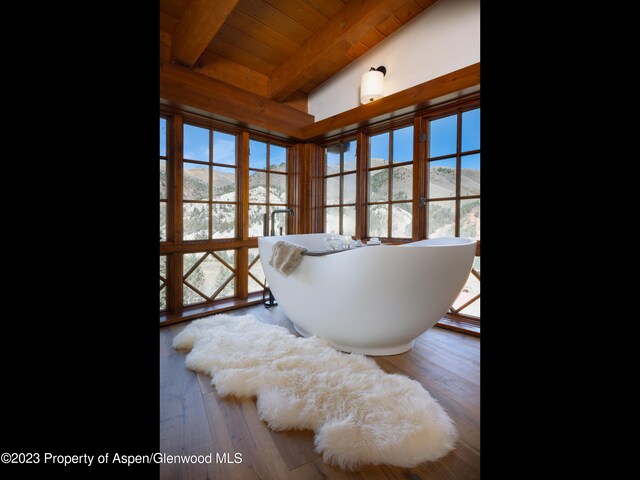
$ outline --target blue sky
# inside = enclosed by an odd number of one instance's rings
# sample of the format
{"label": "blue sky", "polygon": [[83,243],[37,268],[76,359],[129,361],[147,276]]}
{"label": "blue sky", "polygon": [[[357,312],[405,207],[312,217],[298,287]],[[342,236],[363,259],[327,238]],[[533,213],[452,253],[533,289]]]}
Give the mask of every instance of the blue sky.
{"label": "blue sky", "polygon": [[[455,153],[457,138],[456,114],[429,122],[429,144],[430,158]],[[209,161],[209,129],[184,124],[184,157],[193,160]],[[480,148],[480,108],[462,113],[462,152]],[[234,135],[213,131],[213,150],[214,162],[235,165],[236,139]],[[393,157],[395,162],[410,161],[413,155],[413,125],[394,131]],[[370,137],[370,157],[389,160],[389,132]],[[266,169],[266,143],[254,140],[250,140],[250,168]],[[275,145],[270,145],[271,165],[277,165],[286,161],[286,148]],[[463,168],[480,169],[480,154],[463,157]],[[166,120],[160,117],[160,155],[166,155]],[[327,161],[335,160],[339,161],[339,153],[335,159],[329,153]],[[451,166],[446,162],[438,162],[442,166]],[[349,151],[345,156],[345,160],[353,154]]]}
{"label": "blue sky", "polygon": [[[184,125],[184,139],[183,137],[184,158],[209,162],[209,130],[191,125]],[[213,136],[213,162],[231,165],[235,165],[236,161],[236,136],[220,132],[214,131]]]}
{"label": "blue sky", "polygon": [[[429,141],[429,157],[437,157],[455,153],[457,141],[457,115],[451,115],[430,122]],[[462,113],[462,152],[466,151],[475,150],[480,148],[480,109],[475,109]]]}
{"label": "blue sky", "polygon": [[162,118],[160,118],[160,155],[162,156],[166,156],[166,119]]}

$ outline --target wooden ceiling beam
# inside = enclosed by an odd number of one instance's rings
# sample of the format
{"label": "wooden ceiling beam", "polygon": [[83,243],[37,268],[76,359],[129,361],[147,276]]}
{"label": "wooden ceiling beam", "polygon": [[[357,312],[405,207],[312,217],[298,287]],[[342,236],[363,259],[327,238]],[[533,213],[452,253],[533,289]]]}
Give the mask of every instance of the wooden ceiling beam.
{"label": "wooden ceiling beam", "polygon": [[305,42],[286,60],[273,71],[270,77],[269,90],[269,97],[276,101],[281,102],[301,87],[337,56],[345,53],[371,30],[394,14],[401,7],[406,4],[406,0],[351,0],[320,30]]}
{"label": "wooden ceiling beam", "polygon": [[172,34],[172,40],[171,57],[172,61],[191,68],[215,36],[235,7],[239,0],[192,0],[185,9]]}
{"label": "wooden ceiling beam", "polygon": [[176,106],[191,112],[225,121],[229,123],[248,127],[276,135],[299,139],[301,127],[314,123],[314,117],[297,109],[274,101],[175,64],[160,61],[160,99],[163,104]]}
{"label": "wooden ceiling beam", "polygon": [[193,71],[200,73],[259,95],[266,97],[267,95],[268,76],[216,54],[210,51],[206,50],[201,56],[194,66]]}

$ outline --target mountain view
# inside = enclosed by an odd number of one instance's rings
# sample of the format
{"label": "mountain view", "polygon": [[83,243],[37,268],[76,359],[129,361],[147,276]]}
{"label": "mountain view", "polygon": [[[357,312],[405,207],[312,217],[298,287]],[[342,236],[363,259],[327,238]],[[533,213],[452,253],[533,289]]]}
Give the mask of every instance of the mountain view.
{"label": "mountain view", "polygon": [[[407,200],[407,203],[395,203],[391,205],[392,238],[411,238],[412,226],[413,168],[411,164],[392,168],[392,185],[391,200],[398,201]],[[455,200],[429,203],[429,238],[453,236],[455,232]],[[441,198],[454,197],[456,190],[456,175],[455,168],[439,166],[430,168],[429,198]],[[480,239],[480,199],[461,200],[461,236]],[[368,199],[373,202],[387,202],[389,193],[389,169],[369,171],[369,186]],[[369,230],[370,236],[387,237],[388,205],[380,204],[368,206]],[[461,171],[461,195],[480,195],[480,170],[463,167]],[[326,205],[339,205],[340,185],[340,176],[326,178]],[[354,173],[342,176],[344,203],[355,203],[356,178]],[[334,231],[338,234],[340,208],[326,208],[326,218],[327,232]],[[343,220],[344,234],[355,234],[355,209],[347,207],[343,209]],[[331,167],[327,171],[339,173],[339,166]],[[376,160],[372,159],[372,165],[385,164]]]}
{"label": "mountain view", "polygon": [[[183,240],[195,240],[208,238],[210,203],[194,203],[193,199],[207,201],[209,197],[209,166],[185,163],[183,174]],[[250,170],[249,183],[249,236],[262,236],[266,205],[252,205],[252,203],[267,203],[267,176],[270,175],[269,202],[283,205],[275,205],[269,208],[284,208],[287,200],[287,176],[281,173],[286,171],[286,166],[274,165],[271,173]],[[216,292],[233,273],[225,265],[208,253],[206,258],[188,277],[186,281],[208,296]],[[236,168],[213,166],[212,201],[217,202],[237,202],[236,181]],[[237,204],[232,203],[211,204],[213,220],[213,238],[234,238],[236,234],[235,229]],[[205,300],[197,293],[185,284],[183,299],[185,305],[197,303]],[[184,254],[183,267],[185,275],[203,255],[202,253]],[[167,186],[166,166],[161,161],[160,170],[160,183],[161,197],[166,198]],[[215,252],[231,266],[235,267],[235,250]],[[221,298],[234,295],[235,283],[233,278],[215,298]],[[279,233],[281,226],[286,234],[285,216],[276,216],[275,229]],[[250,270],[258,279],[263,280],[264,276],[259,262]],[[164,229],[166,224],[166,213],[161,208],[161,233]],[[258,284],[250,278],[250,291],[256,291],[260,289]],[[258,254],[256,250],[252,259]],[[160,308],[164,308],[163,301]]]}
{"label": "mountain view", "polygon": [[[206,239],[208,234],[209,204],[191,203],[188,200],[207,200],[209,193],[209,167],[199,167],[184,169],[184,182],[183,227],[185,240]],[[412,217],[410,201],[413,195],[412,184],[412,165],[393,167],[392,200],[407,200],[407,203],[393,204],[391,209],[392,221],[392,237],[410,238]],[[286,175],[251,170],[249,198],[250,204],[266,203],[267,175],[271,175],[270,196],[271,203],[286,203]],[[454,234],[455,202],[446,200],[429,203],[429,237],[437,237]],[[213,170],[213,201],[236,202],[235,169],[215,166]],[[455,195],[455,169],[448,167],[430,168],[429,198],[446,198]],[[235,238],[236,204],[213,204],[214,229],[213,238]],[[326,204],[333,205],[339,204],[340,184],[342,180],[344,191],[344,203],[355,203],[356,185],[355,173],[328,178],[326,184]],[[461,236],[480,238],[480,199],[461,200]],[[373,201],[387,201],[388,195],[389,169],[370,171],[369,184],[369,198]],[[386,236],[388,205],[370,205],[369,210],[370,234],[374,236]],[[480,170],[463,168],[461,174],[461,195],[476,195],[480,193]],[[250,205],[249,212],[250,237],[262,235],[265,205]],[[338,231],[339,208],[328,208],[326,217],[327,231]],[[344,208],[345,234],[355,234],[355,209]],[[160,172],[160,192],[167,192],[165,164],[161,161]],[[286,234],[284,216],[276,216],[276,232],[281,226]],[[166,223],[166,213],[161,210],[161,227]],[[335,171],[328,165],[328,173]],[[355,167],[346,164],[345,169]]]}
{"label": "mountain view", "polygon": [[[185,163],[184,176],[183,228],[185,240],[207,239],[208,235],[209,204],[189,202],[193,200],[209,200],[209,167]],[[234,238],[237,209],[236,168],[213,166],[212,200],[234,204],[213,204],[213,238]],[[281,203],[284,208],[287,198],[287,175],[250,170],[249,185],[249,236],[262,236],[265,206],[254,204],[267,202],[267,175],[270,175],[270,203]],[[391,204],[392,236],[398,238],[411,238],[413,183],[412,165],[392,167],[392,200],[407,202]],[[229,269],[210,255],[186,280],[207,295],[214,293],[232,273]],[[429,202],[429,238],[454,235],[455,200]],[[437,166],[430,169],[429,198],[447,198],[455,195],[455,168]],[[356,189],[356,174],[328,178],[326,184],[326,202],[330,205],[339,203],[341,180],[344,188],[344,203],[355,203]],[[461,202],[461,236],[480,239],[480,199],[463,200]],[[384,202],[388,199],[389,169],[369,171],[369,199]],[[371,236],[387,237],[388,204],[368,206]],[[461,172],[461,195],[480,195],[480,172],[476,169],[463,168]],[[338,232],[340,207],[327,207],[326,212],[326,231]],[[343,207],[344,234],[355,235],[355,207]],[[479,282],[472,277],[456,305],[462,305],[462,298],[470,298],[479,292]],[[198,303],[204,299],[185,285],[184,304]],[[165,164],[160,162],[160,183],[161,197],[166,198],[167,181]],[[203,254],[185,254],[184,269],[185,274]],[[286,233],[285,215],[277,215],[276,220],[276,231]],[[231,265],[235,267],[235,252],[231,250],[218,253]],[[232,280],[217,298],[234,295],[234,280]],[[251,269],[261,280],[263,275],[259,263]],[[327,165],[327,173],[339,173],[339,166]],[[166,223],[166,212],[161,209],[161,230]],[[464,313],[480,308],[475,301]],[[345,170],[355,168],[355,164],[345,163]],[[251,289],[258,289],[258,285],[251,279]]]}
{"label": "mountain view", "polygon": [[[429,238],[447,236],[453,236],[455,232],[455,201],[451,200],[442,201],[429,203]],[[438,166],[430,168],[429,189],[429,198],[443,198],[455,196],[456,188],[455,168]],[[478,239],[480,238],[480,199],[463,199],[460,203],[460,236]],[[461,195],[480,195],[480,171],[476,169],[461,168]]]}

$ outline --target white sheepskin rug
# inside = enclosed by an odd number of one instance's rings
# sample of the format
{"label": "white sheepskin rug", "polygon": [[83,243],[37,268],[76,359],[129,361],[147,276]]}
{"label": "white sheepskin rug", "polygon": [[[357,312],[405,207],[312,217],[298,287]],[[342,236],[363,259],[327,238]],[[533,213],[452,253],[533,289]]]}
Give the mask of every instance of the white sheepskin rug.
{"label": "white sheepskin rug", "polygon": [[291,334],[286,328],[260,322],[252,315],[236,316],[221,314],[194,321],[174,338],[173,348],[191,350],[186,357],[186,365],[189,369],[211,375],[212,382],[220,396],[257,397],[257,408],[260,416],[272,430],[309,429],[315,432],[315,448],[323,457],[324,462],[350,471],[368,464],[385,464],[407,467],[438,459],[453,449],[457,435],[454,424],[444,410],[419,383],[404,376],[384,372],[372,359],[362,355],[339,352],[318,337],[302,338]]}

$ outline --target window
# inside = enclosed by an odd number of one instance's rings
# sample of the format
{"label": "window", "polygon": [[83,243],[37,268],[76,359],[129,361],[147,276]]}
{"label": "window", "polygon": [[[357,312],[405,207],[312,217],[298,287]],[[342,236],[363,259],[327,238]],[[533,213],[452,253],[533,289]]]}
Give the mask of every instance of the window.
{"label": "window", "polygon": [[237,161],[236,136],[230,134],[192,125],[184,124],[183,135],[183,241],[236,238],[236,216],[238,199],[237,192]]}
{"label": "window", "polygon": [[[427,222],[428,237],[459,236],[480,239],[480,108],[475,108],[428,121],[428,189]],[[480,257],[476,256],[465,287],[451,308],[452,313],[480,318]]]}
{"label": "window", "polygon": [[[270,221],[270,212],[275,209],[287,208],[288,199],[287,182],[287,148],[270,142],[250,139],[249,168],[249,237],[255,237],[262,236],[265,223],[268,232],[271,228]],[[288,216],[279,215],[275,217],[274,230],[276,234],[287,234],[286,221]],[[263,220],[266,213],[268,221]]]}
{"label": "window", "polygon": [[324,213],[325,231],[354,236],[356,232],[356,170],[357,160],[356,153],[357,141],[354,139],[324,147],[325,164],[324,171]]}
{"label": "window", "polygon": [[248,251],[248,293],[261,292],[266,286],[266,279],[260,259],[259,254],[259,248],[250,248]]}
{"label": "window", "polygon": [[427,220],[428,238],[448,236],[461,236],[480,239],[480,109],[476,108],[439,118],[428,120],[428,191]]}
{"label": "window", "polygon": [[367,235],[371,237],[398,238],[412,238],[413,160],[413,125],[369,137],[367,176]]}
{"label": "window", "polygon": [[454,302],[451,311],[458,314],[479,318],[480,318],[480,257],[476,255],[473,265],[472,270],[462,291],[458,297]]}
{"label": "window", "polygon": [[214,251],[183,254],[183,302],[184,306],[221,299],[235,295],[236,258],[236,250],[221,250]]}
{"label": "window", "polygon": [[160,141],[159,151],[160,161],[160,190],[159,194],[160,204],[160,241],[167,241],[167,219],[168,197],[168,185],[167,181],[168,177],[167,172],[167,145],[168,141],[167,132],[167,122],[166,118],[160,117],[159,133]]}
{"label": "window", "polygon": [[[222,311],[230,306],[257,299],[267,284],[255,238],[271,231],[271,212],[294,205],[304,206],[298,226],[302,233],[322,231],[357,237],[378,237],[395,243],[450,235],[480,239],[480,117],[479,100],[469,98],[415,114],[414,118],[372,127],[342,136],[289,158],[289,146],[285,140],[265,134],[253,134],[245,129],[161,106],[159,120],[160,202],[160,279],[159,306],[161,323],[203,313]],[[480,259],[477,255],[465,287],[450,309],[450,314],[480,317]],[[274,233],[288,234],[289,214],[275,216]],[[289,163],[311,161],[308,165]],[[182,152],[174,150],[182,142]]]}
{"label": "window", "polygon": [[160,280],[160,311],[165,311],[167,308],[167,276],[166,255],[161,255],[160,258],[159,272]]}

